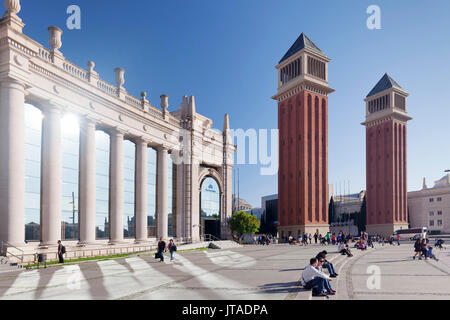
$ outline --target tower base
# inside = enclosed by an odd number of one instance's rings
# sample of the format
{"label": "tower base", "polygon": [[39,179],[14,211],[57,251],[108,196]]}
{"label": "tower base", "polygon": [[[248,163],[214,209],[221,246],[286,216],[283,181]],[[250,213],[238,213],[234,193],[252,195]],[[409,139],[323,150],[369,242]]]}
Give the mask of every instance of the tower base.
{"label": "tower base", "polygon": [[326,225],[322,224],[320,225],[309,225],[287,226],[279,226],[278,229],[278,239],[281,240],[285,237],[289,237],[289,235],[291,235],[295,238],[297,239],[298,235],[301,234],[309,234],[313,235],[317,232],[320,235],[324,236],[330,231],[330,227],[327,223]]}
{"label": "tower base", "polygon": [[408,229],[409,227],[408,223],[398,223],[396,224],[388,224],[368,225],[366,227],[366,232],[370,235],[380,235],[384,237],[389,237],[394,234],[395,231],[403,229]]}

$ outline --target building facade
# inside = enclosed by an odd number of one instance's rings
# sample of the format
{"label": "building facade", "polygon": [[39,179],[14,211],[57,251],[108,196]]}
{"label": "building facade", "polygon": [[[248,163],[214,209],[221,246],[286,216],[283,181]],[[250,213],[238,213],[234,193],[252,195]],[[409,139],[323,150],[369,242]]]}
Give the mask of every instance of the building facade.
{"label": "building facade", "polygon": [[427,227],[429,231],[434,234],[450,234],[450,175],[447,175],[435,183],[434,187],[428,188],[425,181],[422,190],[411,192],[408,193],[408,205],[411,228],[418,228]]}
{"label": "building facade", "polygon": [[337,196],[333,196],[333,203],[332,214],[330,214],[330,231],[333,233],[340,233],[338,232],[350,233],[353,235],[358,235],[359,230],[358,227],[358,223],[362,217],[361,218],[363,204],[366,193],[364,190],[359,193]]}
{"label": "building facade", "polygon": [[278,237],[277,235],[278,227],[278,194],[266,196],[261,198],[261,226],[260,231],[263,233]]}
{"label": "building facade", "polygon": [[62,29],[49,26],[50,50],[23,34],[24,24],[18,15],[21,9],[19,0],[4,1],[7,11],[0,22],[0,240],[19,247],[52,247],[61,239],[82,246],[105,244],[140,243],[171,236],[181,241],[199,241],[203,232],[202,218],[216,218],[221,238],[229,237],[227,221],[232,212],[232,171],[235,146],[231,143],[229,117],[225,116],[223,131],[212,130],[212,121],[196,112],[194,97],[183,96],[179,110],[169,112],[168,95],[161,95],[161,109],[151,105],[145,91],[137,99],[125,90],[125,69],[115,68],[115,85],[103,81],[95,70],[95,62],[89,61],[87,70],[70,62],[60,50],[62,46]]}
{"label": "building facade", "polygon": [[386,73],[365,99],[366,105],[366,120],[363,124],[366,128],[366,165],[367,211],[367,233],[372,234],[377,234],[389,236],[397,230],[408,228],[407,197],[407,122],[412,119],[407,115],[406,100],[408,94]]}
{"label": "building facade", "polygon": [[279,155],[279,174],[278,179],[279,209],[278,232],[280,237],[286,237],[290,234],[318,232],[324,234],[329,230],[328,215],[328,95],[334,91],[328,85],[328,64],[330,60],[303,32],[276,67],[278,71],[278,93],[272,98],[278,101]]}

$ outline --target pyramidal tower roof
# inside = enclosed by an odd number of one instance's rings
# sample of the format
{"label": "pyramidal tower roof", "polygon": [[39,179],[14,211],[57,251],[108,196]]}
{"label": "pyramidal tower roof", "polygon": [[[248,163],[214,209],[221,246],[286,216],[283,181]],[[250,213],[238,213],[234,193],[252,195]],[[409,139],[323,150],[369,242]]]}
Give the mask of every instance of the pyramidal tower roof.
{"label": "pyramidal tower roof", "polygon": [[301,33],[301,34],[295,42],[280,61],[279,63],[281,63],[296,53],[306,48],[322,55],[326,55],[303,33]]}
{"label": "pyramidal tower roof", "polygon": [[385,90],[392,88],[396,88],[402,90],[404,89],[394,80],[386,73],[381,79],[367,96],[367,98],[368,98],[377,94]]}

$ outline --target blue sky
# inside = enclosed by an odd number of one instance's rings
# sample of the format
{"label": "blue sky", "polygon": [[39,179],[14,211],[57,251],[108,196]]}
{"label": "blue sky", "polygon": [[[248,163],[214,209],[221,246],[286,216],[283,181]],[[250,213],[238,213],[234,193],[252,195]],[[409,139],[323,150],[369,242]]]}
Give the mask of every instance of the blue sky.
{"label": "blue sky", "polygon": [[[19,14],[26,25],[23,33],[48,47],[48,26],[55,25],[64,29],[62,50],[67,59],[83,67],[89,59],[95,61],[97,71],[104,80],[114,83],[113,69],[120,66],[126,69],[125,88],[139,98],[141,90],[147,90],[152,105],[159,106],[159,96],[164,93],[170,96],[170,111],[178,109],[182,95],[196,95],[197,111],[213,119],[215,128],[222,129],[224,113],[229,113],[232,128],[277,129],[277,103],[270,98],[277,90],[277,74],[274,67],[297,38],[303,32],[332,59],[329,68],[329,85],[337,91],[329,97],[329,183],[334,184],[349,180],[351,193],[365,189],[365,129],[360,123],[364,121],[365,113],[364,97],[387,71],[409,94],[408,112],[414,119],[408,125],[408,191],[421,189],[423,177],[427,177],[429,186],[444,175],[444,169],[450,169],[449,89],[450,61],[449,20],[450,2],[446,0],[422,1],[404,0],[388,1],[374,0],[308,1],[231,0],[149,1],[145,0],[113,1],[21,0],[22,10]],[[241,165],[240,170],[240,195],[254,205],[259,207],[261,196],[277,193],[277,176],[260,176],[259,166]],[[66,8],[72,4],[80,5],[82,16],[81,30],[68,30],[66,26]],[[382,30],[370,30],[366,27],[367,7],[373,4],[380,5]]]}

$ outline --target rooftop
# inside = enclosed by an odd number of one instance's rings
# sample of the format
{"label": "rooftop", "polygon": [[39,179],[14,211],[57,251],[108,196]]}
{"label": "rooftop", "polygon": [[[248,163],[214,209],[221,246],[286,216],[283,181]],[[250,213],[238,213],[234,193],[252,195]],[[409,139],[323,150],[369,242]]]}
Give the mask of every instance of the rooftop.
{"label": "rooftop", "polygon": [[392,88],[396,88],[402,90],[404,89],[394,80],[386,73],[372,90],[367,96],[367,98],[368,98],[388,89]]}
{"label": "rooftop", "polygon": [[304,33],[301,33],[301,34],[295,42],[280,61],[279,63],[281,63],[298,52],[306,48],[319,54],[324,55],[325,55]]}

